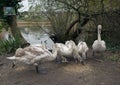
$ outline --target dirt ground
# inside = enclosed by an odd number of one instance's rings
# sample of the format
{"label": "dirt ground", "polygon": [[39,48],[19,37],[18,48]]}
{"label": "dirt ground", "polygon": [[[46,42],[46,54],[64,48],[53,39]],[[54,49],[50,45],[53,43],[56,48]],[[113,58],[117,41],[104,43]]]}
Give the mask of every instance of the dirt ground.
{"label": "dirt ground", "polygon": [[[70,62],[66,64],[57,64],[54,62],[45,63],[40,65],[39,68],[40,73],[38,75],[35,71],[35,67],[22,64],[16,64],[18,65],[14,68],[11,67],[11,61],[5,59],[6,56],[1,56],[0,59],[0,85],[120,85],[120,63],[102,59],[102,61],[101,62],[94,60],[96,59],[90,58],[87,60],[85,65],[80,64],[73,63],[75,62]],[[108,56],[112,55],[112,54],[108,52],[109,53],[104,54]],[[11,55],[6,55],[9,56]]]}

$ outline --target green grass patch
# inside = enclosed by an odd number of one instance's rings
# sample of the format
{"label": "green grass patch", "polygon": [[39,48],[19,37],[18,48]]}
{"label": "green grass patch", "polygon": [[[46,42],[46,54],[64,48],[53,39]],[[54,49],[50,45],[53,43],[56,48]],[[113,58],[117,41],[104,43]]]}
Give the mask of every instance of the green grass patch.
{"label": "green grass patch", "polygon": [[105,57],[105,59],[112,61],[118,62],[119,60],[120,62],[120,56],[117,54],[116,54],[109,56]]}
{"label": "green grass patch", "polygon": [[4,40],[0,41],[0,55],[2,55],[14,52],[19,46],[20,48],[20,44],[18,39],[11,39],[7,40]]}

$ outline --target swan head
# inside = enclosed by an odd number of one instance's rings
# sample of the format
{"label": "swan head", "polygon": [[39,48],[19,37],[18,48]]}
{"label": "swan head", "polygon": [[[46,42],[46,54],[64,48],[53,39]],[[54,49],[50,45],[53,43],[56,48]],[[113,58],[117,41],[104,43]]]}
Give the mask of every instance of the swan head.
{"label": "swan head", "polygon": [[76,47],[76,45],[74,41],[70,40],[65,43],[65,44],[71,47]]}
{"label": "swan head", "polygon": [[102,25],[98,25],[98,29],[102,29]]}
{"label": "swan head", "polygon": [[102,27],[102,25],[98,25],[98,32],[101,33]]}
{"label": "swan head", "polygon": [[64,43],[67,45],[74,43],[72,41],[72,40],[69,40]]}
{"label": "swan head", "polygon": [[71,42],[69,40],[64,43],[67,45]]}

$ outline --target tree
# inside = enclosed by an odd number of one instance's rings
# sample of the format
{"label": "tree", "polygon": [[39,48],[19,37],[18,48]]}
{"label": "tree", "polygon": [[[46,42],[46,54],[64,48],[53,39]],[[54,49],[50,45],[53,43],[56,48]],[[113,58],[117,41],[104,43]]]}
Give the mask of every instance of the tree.
{"label": "tree", "polygon": [[[108,16],[111,12],[111,14],[116,13],[119,15],[120,11],[119,0],[86,0],[37,0],[37,1],[36,5],[33,6],[34,10],[34,14],[37,10],[37,12],[42,12],[48,19],[51,23],[52,27],[52,29],[57,36],[56,37],[58,38],[58,42],[62,42],[68,39],[72,39],[74,40],[78,37],[82,30],[85,26],[86,25],[91,21],[93,21],[96,25],[99,24],[103,24],[105,23],[101,23],[98,17],[103,17],[103,19],[107,17],[109,20]],[[76,29],[74,29],[75,27],[76,25]],[[105,21],[104,19],[103,21]]]}
{"label": "tree", "polygon": [[[0,13],[1,11],[0,15],[0,19],[1,19],[5,22],[3,23],[7,23],[9,26],[13,35],[13,37],[15,37],[16,39],[16,37],[20,39],[20,43],[25,43],[26,42],[22,36],[19,29],[17,27],[16,15],[18,14],[18,8],[20,8],[19,2],[21,2],[21,0],[0,0]],[[15,15],[4,15],[4,7],[12,7],[15,11]]]}
{"label": "tree", "polygon": [[[119,0],[112,1],[110,0],[54,0],[61,3],[67,6],[67,8],[76,13],[77,13],[77,17],[78,16],[76,20],[72,22],[70,26],[68,28],[66,32],[66,35],[69,34],[69,33],[73,26],[77,23],[79,23],[79,27],[73,35],[73,36],[75,39],[78,35],[82,27],[86,25],[89,21],[97,16],[106,14],[110,12],[110,11],[113,12],[118,12],[120,11],[120,7],[118,3],[119,3]],[[78,34],[77,33],[76,35],[77,31],[79,31]]]}
{"label": "tree", "polygon": [[[42,13],[43,16],[44,14],[45,19],[46,17],[48,21],[50,21],[52,27],[50,29],[51,33],[55,34],[56,35],[58,36],[54,36],[57,38],[57,42],[63,42],[67,40],[68,39],[72,39],[68,36],[65,36],[66,28],[68,28],[69,24],[74,17],[74,14],[72,13],[70,14],[69,12],[71,11],[67,10],[66,9],[64,6],[61,6],[61,3],[56,2],[53,0],[43,0],[39,1],[35,6],[35,2],[34,4],[33,2],[34,6],[31,6],[31,8],[32,12],[37,14],[38,13]],[[50,32],[49,35],[51,36]],[[39,18],[39,15],[38,16]]]}

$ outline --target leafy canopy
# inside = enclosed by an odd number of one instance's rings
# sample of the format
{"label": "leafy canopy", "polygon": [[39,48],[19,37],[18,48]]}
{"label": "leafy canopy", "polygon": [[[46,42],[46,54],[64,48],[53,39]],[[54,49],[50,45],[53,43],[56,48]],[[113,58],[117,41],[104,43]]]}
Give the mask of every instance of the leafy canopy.
{"label": "leafy canopy", "polygon": [[16,15],[18,12],[18,8],[20,8],[19,2],[23,1],[21,0],[0,0],[0,19],[6,19],[6,16],[4,16],[4,7],[14,7]]}

